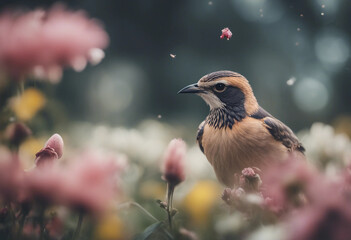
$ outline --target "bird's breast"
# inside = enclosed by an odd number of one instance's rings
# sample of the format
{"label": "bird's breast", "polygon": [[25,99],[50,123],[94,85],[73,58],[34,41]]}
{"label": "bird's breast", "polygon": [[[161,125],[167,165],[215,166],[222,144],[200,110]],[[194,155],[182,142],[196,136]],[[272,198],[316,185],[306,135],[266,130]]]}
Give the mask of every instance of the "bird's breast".
{"label": "bird's breast", "polygon": [[232,128],[215,128],[205,124],[202,141],[205,155],[214,168],[218,180],[230,187],[234,182],[234,174],[241,172],[243,168],[250,167],[257,167],[262,168],[271,161],[286,158],[288,153],[287,149],[282,144],[275,140],[264,126],[261,120],[246,117],[241,121],[234,124]]}

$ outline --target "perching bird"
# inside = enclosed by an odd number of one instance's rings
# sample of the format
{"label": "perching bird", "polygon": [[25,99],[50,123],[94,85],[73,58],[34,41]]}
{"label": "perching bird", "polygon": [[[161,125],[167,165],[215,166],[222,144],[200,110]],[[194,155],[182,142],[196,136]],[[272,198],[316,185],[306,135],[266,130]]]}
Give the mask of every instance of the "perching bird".
{"label": "perching bird", "polygon": [[209,114],[204,121],[200,124],[197,135],[197,142],[201,150],[205,155],[213,167],[219,181],[228,186],[234,185],[234,177],[235,173],[240,173],[244,168],[251,167],[257,167],[261,169],[275,161],[281,161],[290,158],[304,158],[304,148],[292,131],[292,130],[259,106],[248,80],[240,74],[230,71],[217,71],[204,76],[195,84],[190,85],[183,88],[177,93],[194,93],[202,97],[206,103],[210,106],[210,110]]}

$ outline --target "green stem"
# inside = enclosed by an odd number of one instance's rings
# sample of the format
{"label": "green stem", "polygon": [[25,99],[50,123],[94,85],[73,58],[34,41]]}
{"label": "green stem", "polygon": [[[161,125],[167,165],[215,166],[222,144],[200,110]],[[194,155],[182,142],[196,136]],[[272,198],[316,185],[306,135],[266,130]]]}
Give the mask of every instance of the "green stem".
{"label": "green stem", "polygon": [[173,200],[174,186],[169,184],[167,186],[167,207],[166,211],[167,210],[169,225],[169,226],[172,231],[172,218],[171,213],[173,209],[172,204],[173,204]]}
{"label": "green stem", "polygon": [[78,221],[75,231],[73,235],[72,240],[75,240],[79,238],[79,236],[82,226],[84,214],[82,211],[79,214]]}
{"label": "green stem", "polygon": [[156,218],[149,212],[139,204],[135,202],[128,202],[120,204],[117,208],[118,210],[122,209],[129,208],[132,206],[136,207],[140,210],[146,215],[156,222],[158,222],[160,221]]}

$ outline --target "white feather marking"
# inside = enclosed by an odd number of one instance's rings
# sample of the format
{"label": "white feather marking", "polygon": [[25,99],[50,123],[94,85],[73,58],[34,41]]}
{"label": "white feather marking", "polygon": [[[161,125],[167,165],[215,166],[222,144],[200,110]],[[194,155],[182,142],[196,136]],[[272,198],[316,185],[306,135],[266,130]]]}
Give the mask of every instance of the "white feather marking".
{"label": "white feather marking", "polygon": [[197,94],[202,97],[206,103],[210,106],[210,109],[223,108],[224,106],[224,104],[217,96],[210,92],[206,92],[208,93],[203,93]]}

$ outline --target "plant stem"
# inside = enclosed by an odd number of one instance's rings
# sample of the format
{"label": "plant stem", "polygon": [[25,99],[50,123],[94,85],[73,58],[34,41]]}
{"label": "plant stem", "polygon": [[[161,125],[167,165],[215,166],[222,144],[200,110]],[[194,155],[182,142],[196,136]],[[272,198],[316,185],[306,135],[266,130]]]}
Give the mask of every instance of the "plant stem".
{"label": "plant stem", "polygon": [[135,202],[125,202],[127,203],[123,203],[118,206],[118,210],[131,207],[132,206],[136,207],[140,210],[146,215],[156,222],[158,222],[160,221],[156,218],[149,212],[139,204]]}
{"label": "plant stem", "polygon": [[174,186],[169,184],[168,182],[167,189],[167,209],[169,225],[169,226],[172,231],[172,218],[171,213],[173,209],[172,204],[173,204],[173,200]]}
{"label": "plant stem", "polygon": [[12,240],[13,238],[14,240],[14,232],[16,231],[14,231],[16,224],[16,219],[14,210],[12,208],[11,203],[8,203],[4,206],[7,206],[9,212],[11,224],[8,228],[9,232],[8,239]]}
{"label": "plant stem", "polygon": [[43,240],[44,236],[45,226],[45,208],[42,208],[40,211],[39,219],[40,229],[40,233],[39,240]]}
{"label": "plant stem", "polygon": [[22,239],[22,234],[25,221],[25,219],[27,215],[27,213],[22,212],[21,217],[19,223],[19,227],[17,232],[17,236],[16,239]]}
{"label": "plant stem", "polygon": [[23,94],[24,90],[24,81],[25,83],[24,79],[20,79],[19,81],[18,79],[18,83],[17,94],[19,97]]}
{"label": "plant stem", "polygon": [[79,214],[77,226],[73,235],[72,240],[75,240],[79,238],[79,236],[81,229],[83,221],[84,214],[81,210]]}

